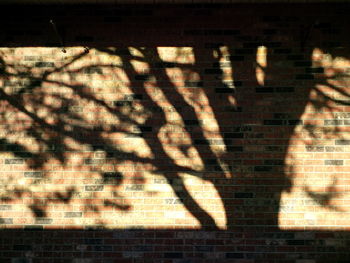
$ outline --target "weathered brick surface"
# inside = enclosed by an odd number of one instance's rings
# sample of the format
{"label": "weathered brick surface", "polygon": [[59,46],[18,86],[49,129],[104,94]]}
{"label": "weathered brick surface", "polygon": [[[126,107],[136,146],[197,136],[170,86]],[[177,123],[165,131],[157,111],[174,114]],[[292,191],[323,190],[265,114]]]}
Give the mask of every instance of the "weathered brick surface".
{"label": "weathered brick surface", "polygon": [[[349,75],[350,56],[348,5],[241,5],[198,5],[75,6],[3,8],[10,16],[1,18],[0,53],[0,190],[0,262],[70,262],[75,263],[106,262],[280,262],[284,263],[347,262],[350,242],[349,197],[350,138]],[[50,20],[56,25],[57,35]]]}

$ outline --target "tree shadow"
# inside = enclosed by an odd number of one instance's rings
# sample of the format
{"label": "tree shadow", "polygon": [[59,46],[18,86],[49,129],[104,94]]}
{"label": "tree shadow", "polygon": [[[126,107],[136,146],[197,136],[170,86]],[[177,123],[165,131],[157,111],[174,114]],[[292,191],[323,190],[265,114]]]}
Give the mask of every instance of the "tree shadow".
{"label": "tree shadow", "polygon": [[[31,179],[20,185],[15,182],[18,178],[12,175],[5,179],[8,186],[0,197],[6,203],[31,197],[33,202],[25,203],[36,220],[51,219],[47,211],[51,205],[73,204],[82,191],[73,185],[60,191],[40,193],[31,186],[43,184],[54,166],[86,180],[82,188],[89,196],[83,196],[83,214],[93,213],[97,217],[107,211],[133,212],[133,198],[125,196],[124,188],[132,191],[141,191],[146,183],[145,172],[163,176],[179,202],[198,223],[200,231],[221,230],[214,215],[200,204],[186,184],[183,174],[190,175],[213,185],[223,206],[226,234],[238,233],[249,236],[250,232],[265,233],[280,232],[279,217],[282,193],[292,191],[296,166],[286,163],[291,159],[289,147],[294,145],[296,129],[301,126],[312,145],[306,143],[304,151],[314,152],[318,138],[330,138],[340,145],[348,145],[343,126],[345,121],[339,114],[339,106],[348,106],[349,95],[345,88],[349,74],[335,64],[330,65],[317,58],[317,50],[333,57],[340,56],[348,60],[350,52],[346,49],[332,49],[316,41],[321,37],[334,39],[324,33],[322,25],[327,22],[317,21],[312,17],[295,22],[296,32],[283,32],[283,25],[289,18],[265,17],[251,25],[249,19],[240,21],[241,30],[222,30],[185,29],[192,46],[185,48],[183,42],[172,41],[172,49],[167,52],[177,52],[178,57],[171,56],[172,62],[166,59],[168,55],[159,45],[102,47],[92,45],[88,52],[82,50],[58,65],[45,61],[36,61],[28,64],[9,59],[10,49],[1,53],[0,69],[3,86],[0,90],[1,108],[0,118],[5,132],[0,140],[0,153],[12,153],[4,160],[7,165],[25,164],[31,171],[24,172],[24,177]],[[306,186],[303,192],[321,207],[340,212],[344,211],[331,201],[339,196],[336,177],[323,193]],[[113,86],[116,90],[111,97],[100,95],[107,89],[98,82],[87,82],[80,76],[93,76],[103,79],[110,76],[125,89]],[[303,117],[307,106],[330,115],[330,120],[322,127]],[[140,144],[135,146],[114,138],[116,135],[131,139]],[[71,211],[65,213],[66,218],[79,217],[81,212]],[[108,62],[91,60],[95,54],[107,57]],[[108,227],[108,223],[100,219],[92,227]],[[269,34],[271,27],[282,33],[274,35]],[[80,177],[79,173],[90,173],[92,178]],[[241,258],[241,253],[232,253],[228,257]],[[129,164],[134,168],[130,171],[121,168]],[[147,149],[147,154],[140,154],[141,147]],[[330,96],[329,90],[340,96]],[[256,34],[257,27],[263,34]],[[329,165],[337,165],[334,159]],[[107,197],[101,194],[108,191]]]}

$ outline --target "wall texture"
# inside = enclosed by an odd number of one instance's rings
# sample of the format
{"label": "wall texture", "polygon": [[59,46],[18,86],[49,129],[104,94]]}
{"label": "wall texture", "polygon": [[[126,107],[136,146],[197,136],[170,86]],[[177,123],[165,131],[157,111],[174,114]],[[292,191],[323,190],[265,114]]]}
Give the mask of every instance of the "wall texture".
{"label": "wall texture", "polygon": [[0,18],[0,199],[0,262],[23,263],[52,262],[91,263],[128,262],[165,262],[188,263],[196,262],[281,263],[349,262],[350,231],[350,110],[349,73],[350,65],[348,5],[294,4],[264,4],[198,5],[69,6],[3,7],[8,16]]}

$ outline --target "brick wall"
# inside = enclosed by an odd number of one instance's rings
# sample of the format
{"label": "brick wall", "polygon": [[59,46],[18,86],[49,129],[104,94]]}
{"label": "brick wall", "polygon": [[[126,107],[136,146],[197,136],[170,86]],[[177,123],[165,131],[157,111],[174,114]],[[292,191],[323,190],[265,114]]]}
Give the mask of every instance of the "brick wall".
{"label": "brick wall", "polygon": [[1,18],[0,51],[0,190],[0,262],[70,262],[74,263],[145,262],[238,262],[242,263],[269,262],[282,263],[348,262],[349,232],[350,113],[349,72],[350,59],[347,5],[238,4],[232,5],[213,5],[51,6],[3,7],[4,12],[12,15]]}

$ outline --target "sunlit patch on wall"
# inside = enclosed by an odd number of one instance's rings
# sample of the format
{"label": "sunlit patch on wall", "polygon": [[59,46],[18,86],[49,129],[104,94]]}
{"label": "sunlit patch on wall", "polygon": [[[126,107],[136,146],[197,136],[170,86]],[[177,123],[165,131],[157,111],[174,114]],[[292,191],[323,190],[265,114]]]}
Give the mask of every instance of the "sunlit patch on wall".
{"label": "sunlit patch on wall", "polygon": [[323,229],[346,230],[350,229],[350,223],[346,218],[350,211],[348,203],[350,196],[349,192],[350,162],[348,155],[350,148],[349,126],[350,122],[349,107],[348,103],[350,94],[347,89],[350,84],[349,71],[350,61],[342,57],[333,57],[319,48],[315,48],[312,55],[313,64],[308,70],[315,78],[314,85],[310,93],[309,101],[301,118],[300,124],[296,126],[288,147],[285,170],[286,175],[292,177],[293,185],[289,192],[283,192],[281,200],[281,207],[279,217],[279,226],[284,229]]}
{"label": "sunlit patch on wall", "polygon": [[201,179],[200,176],[195,176],[187,174],[182,174],[181,176],[184,181],[185,186],[200,206],[212,216],[218,228],[225,229],[226,227],[226,215],[224,206],[220,196],[217,191],[215,186],[211,182]]}
{"label": "sunlit patch on wall", "polygon": [[[140,47],[91,49],[87,54],[83,47],[67,48],[64,55],[59,48],[1,48],[3,72],[1,79],[0,134],[1,204],[7,204],[8,210],[0,210],[0,218],[8,218],[2,221],[1,228],[20,228],[29,224],[46,228],[85,228],[90,227],[113,228],[201,228],[201,224],[175,192],[184,189],[195,202],[213,218],[218,227],[224,228],[226,223],[224,208],[215,186],[204,178],[204,165],[191,137],[191,130],[203,130],[203,135],[218,158],[225,151],[215,118],[205,93],[198,84],[201,80],[198,74],[190,68],[195,63],[192,47],[161,47],[154,50]],[[169,91],[176,91],[183,101],[181,107],[169,98]],[[186,107],[194,112],[189,120],[184,113]],[[163,79],[167,77],[171,80],[165,86]],[[174,167],[179,171],[174,173]]]}
{"label": "sunlit patch on wall", "polygon": [[267,48],[264,46],[260,46],[257,48],[256,59],[256,78],[259,85],[263,86],[265,83],[265,70],[267,66]]}

